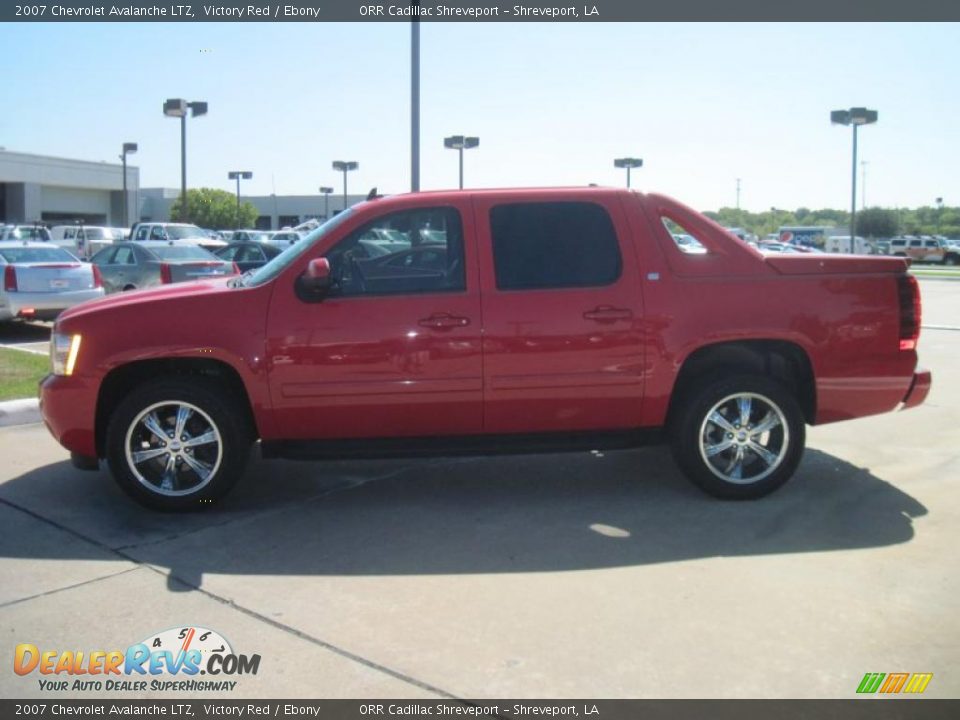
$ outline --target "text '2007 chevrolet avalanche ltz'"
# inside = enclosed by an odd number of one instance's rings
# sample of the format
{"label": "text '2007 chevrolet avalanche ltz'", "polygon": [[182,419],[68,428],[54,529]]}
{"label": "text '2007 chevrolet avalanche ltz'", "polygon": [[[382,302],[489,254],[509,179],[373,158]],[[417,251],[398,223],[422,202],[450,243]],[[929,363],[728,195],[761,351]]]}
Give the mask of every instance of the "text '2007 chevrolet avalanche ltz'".
{"label": "text '2007 chevrolet avalanche ltz'", "polygon": [[341,213],[264,266],[237,278],[206,280],[106,297],[61,314],[52,336],[53,372],[40,384],[41,408],[47,426],[80,468],[96,468],[104,458],[120,487],[146,506],[171,510],[204,507],[227,492],[241,475],[254,442],[266,457],[357,457],[630,447],[655,431],[670,441],[681,470],[704,491],[722,498],[758,498],[781,486],[795,472],[804,449],[806,424],[824,424],[918,405],[930,391],[931,373],[916,368],[920,315],[919,289],[903,258],[816,255],[763,255],[699,213],[665,196],[602,188],[428,192],[369,200]]}

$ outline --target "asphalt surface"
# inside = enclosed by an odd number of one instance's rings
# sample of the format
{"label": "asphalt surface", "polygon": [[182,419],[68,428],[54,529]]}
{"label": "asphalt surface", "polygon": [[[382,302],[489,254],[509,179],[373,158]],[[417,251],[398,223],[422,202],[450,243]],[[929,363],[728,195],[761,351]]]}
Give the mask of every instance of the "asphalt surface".
{"label": "asphalt surface", "polygon": [[[809,430],[809,449],[794,480],[773,496],[753,503],[723,503],[702,495],[679,474],[665,449],[457,460],[300,463],[255,460],[236,491],[206,514],[164,515],[140,509],[119,492],[106,472],[80,473],[41,425],[0,429],[0,654],[0,697],[84,697],[85,693],[42,691],[36,674],[18,677],[9,665],[17,642],[58,650],[120,650],[168,628],[197,626],[221,633],[238,653],[262,655],[259,674],[240,677],[233,693],[92,692],[87,697],[556,697],[852,697],[865,672],[933,672],[926,697],[958,697],[960,690],[957,548],[960,544],[960,367],[960,330],[927,329],[920,340],[921,363],[934,370],[934,387],[924,407]],[[924,324],[960,329],[960,283],[923,280]]]}

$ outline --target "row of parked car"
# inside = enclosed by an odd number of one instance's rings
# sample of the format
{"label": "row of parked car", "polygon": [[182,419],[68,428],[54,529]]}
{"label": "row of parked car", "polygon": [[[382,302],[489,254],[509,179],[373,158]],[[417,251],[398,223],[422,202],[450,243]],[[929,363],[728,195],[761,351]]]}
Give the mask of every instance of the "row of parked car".
{"label": "row of parked car", "polygon": [[81,225],[66,225],[49,228],[39,225],[0,225],[0,271],[3,281],[0,297],[0,322],[15,319],[52,319],[66,308],[106,294],[190,280],[232,275],[260,267],[303,238],[304,234],[297,230],[267,231],[250,230],[207,231],[189,223],[136,223],[131,229]]}

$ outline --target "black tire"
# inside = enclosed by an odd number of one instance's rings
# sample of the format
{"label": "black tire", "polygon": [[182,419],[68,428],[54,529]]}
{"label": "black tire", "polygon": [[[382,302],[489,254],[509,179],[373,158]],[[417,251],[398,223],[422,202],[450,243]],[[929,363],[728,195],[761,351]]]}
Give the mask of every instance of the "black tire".
{"label": "black tire", "polygon": [[[794,474],[803,453],[805,441],[804,417],[794,396],[782,385],[763,376],[736,375],[704,381],[683,395],[671,426],[672,451],[679,467],[692,482],[712,496],[723,499],[756,499],[769,494],[784,484]],[[740,398],[749,402],[746,418],[749,429],[742,427]],[[750,434],[761,426],[767,429],[755,435]]]}
{"label": "black tire", "polygon": [[948,266],[956,266],[958,263],[958,256],[953,254],[947,254],[944,259],[944,264]]}
{"label": "black tire", "polygon": [[[232,399],[228,389],[210,378],[168,377],[145,383],[134,390],[119,404],[109,421],[106,440],[106,455],[113,477],[122,489],[140,504],[155,510],[182,511],[207,509],[226,494],[243,474],[254,435],[246,422],[247,412]],[[178,411],[184,409],[180,438],[170,436],[180,422]],[[134,463],[134,451],[149,456]],[[148,426],[153,427],[160,432],[152,432]]]}

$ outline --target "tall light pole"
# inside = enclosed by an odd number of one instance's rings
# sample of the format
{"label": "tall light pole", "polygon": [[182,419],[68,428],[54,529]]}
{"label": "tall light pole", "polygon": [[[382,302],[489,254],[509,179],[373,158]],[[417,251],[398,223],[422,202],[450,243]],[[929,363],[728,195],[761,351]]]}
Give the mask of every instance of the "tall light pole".
{"label": "tall light pole", "polygon": [[324,196],[324,220],[329,219],[329,195],[334,191],[333,187],[321,186],[319,190]]}
{"label": "tall light pole", "polygon": [[183,99],[169,99],[164,102],[163,111],[166,116],[173,117],[179,117],[181,122],[181,220],[189,221],[187,198],[186,143],[186,120],[188,109],[194,118],[208,113],[208,103],[204,101],[195,101],[189,102]]}
{"label": "tall light pole", "polygon": [[130,142],[125,142],[122,146],[122,153],[120,157],[122,161],[123,183],[122,181],[123,193],[123,224],[125,228],[129,226],[127,175],[127,155],[138,152],[138,144]]}
{"label": "tall light pole", "polygon": [[251,171],[228,171],[228,179],[232,180],[236,180],[236,204],[235,229],[239,229],[240,203],[240,179],[251,179],[253,175]]}
{"label": "tall light pole", "polygon": [[627,188],[631,188],[631,168],[640,168],[643,164],[643,160],[638,158],[632,158],[628,157],[626,158],[622,158],[614,159],[614,166],[618,168],[626,168]]}
{"label": "tall light pole", "polygon": [[937,220],[936,224],[937,230],[937,235],[940,235],[941,231],[941,218],[943,206],[943,198],[938,196],[935,201],[937,208]]}
{"label": "tall light pole", "polygon": [[852,154],[852,178],[851,201],[850,234],[850,253],[855,252],[856,179],[857,165],[857,130],[859,126],[874,123],[878,120],[878,112],[861,107],[845,110],[838,110],[832,111],[830,117],[833,124],[852,125],[853,131]]}
{"label": "tall light pole", "polygon": [[459,156],[459,188],[463,190],[463,150],[474,148],[479,145],[479,137],[466,137],[458,135],[444,138],[444,147],[448,149],[454,149],[458,150]]}
{"label": "tall light pole", "polygon": [[411,24],[411,192],[418,192],[420,188],[420,41],[419,0],[414,0],[413,7],[415,14]]}
{"label": "tall light pole", "polygon": [[347,172],[358,169],[359,165],[357,161],[334,161],[331,166],[335,171],[339,171],[343,173],[343,209],[347,209]]}

